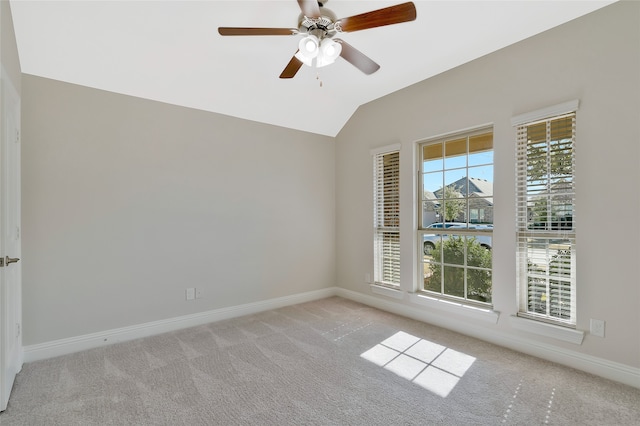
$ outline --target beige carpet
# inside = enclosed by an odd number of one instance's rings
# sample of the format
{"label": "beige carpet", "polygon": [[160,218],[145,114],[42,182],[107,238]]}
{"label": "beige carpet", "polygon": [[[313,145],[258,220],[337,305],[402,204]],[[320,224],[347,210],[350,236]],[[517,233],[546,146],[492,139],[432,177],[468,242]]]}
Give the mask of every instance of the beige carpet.
{"label": "beige carpet", "polygon": [[7,410],[0,415],[1,425],[472,425],[640,425],[640,390],[528,356],[425,324],[336,297],[271,311],[28,364],[18,376]]}

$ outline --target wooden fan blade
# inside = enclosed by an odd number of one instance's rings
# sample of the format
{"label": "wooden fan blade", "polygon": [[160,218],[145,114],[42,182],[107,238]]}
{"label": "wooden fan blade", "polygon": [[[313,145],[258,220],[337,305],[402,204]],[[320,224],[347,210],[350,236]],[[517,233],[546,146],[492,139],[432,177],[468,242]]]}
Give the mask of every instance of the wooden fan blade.
{"label": "wooden fan blade", "polygon": [[366,74],[369,75],[377,71],[381,66],[358,50],[353,47],[344,41],[340,39],[333,39],[342,45],[340,56],[360,70]]}
{"label": "wooden fan blade", "polygon": [[298,34],[299,31],[296,29],[282,28],[257,28],[235,27],[219,27],[218,30],[219,34],[225,36],[245,36],[278,35],[293,35]]}
{"label": "wooden fan blade", "polygon": [[342,32],[351,32],[405,22],[416,20],[417,13],[413,1],[365,13],[346,18],[339,19],[336,23],[336,27],[340,27]]}
{"label": "wooden fan blade", "polygon": [[320,9],[317,0],[298,0],[298,3],[302,12],[304,16],[311,18],[317,18],[321,16]]}
{"label": "wooden fan blade", "polygon": [[303,64],[300,60],[297,59],[294,54],[290,61],[282,72],[279,78],[286,79],[293,78],[296,74]]}

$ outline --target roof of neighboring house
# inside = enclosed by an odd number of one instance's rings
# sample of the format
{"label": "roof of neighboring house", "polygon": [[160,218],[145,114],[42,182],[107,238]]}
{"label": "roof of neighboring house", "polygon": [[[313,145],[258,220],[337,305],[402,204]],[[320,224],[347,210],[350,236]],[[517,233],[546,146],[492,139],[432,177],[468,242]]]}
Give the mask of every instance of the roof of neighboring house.
{"label": "roof of neighboring house", "polygon": [[472,178],[468,178],[471,185],[471,189],[470,193],[476,194],[476,195],[484,197],[493,197],[493,183],[486,180],[487,179]]}
{"label": "roof of neighboring house", "polygon": [[[467,191],[467,178],[462,178],[446,186],[448,187],[454,188],[464,195],[471,197],[493,197],[493,183],[485,179],[470,177],[469,180],[469,191]],[[442,189],[437,189],[434,194],[436,198],[442,195]]]}
{"label": "roof of neighboring house", "polygon": [[435,194],[430,191],[426,190],[424,190],[424,198],[427,199],[434,199],[436,198]]}

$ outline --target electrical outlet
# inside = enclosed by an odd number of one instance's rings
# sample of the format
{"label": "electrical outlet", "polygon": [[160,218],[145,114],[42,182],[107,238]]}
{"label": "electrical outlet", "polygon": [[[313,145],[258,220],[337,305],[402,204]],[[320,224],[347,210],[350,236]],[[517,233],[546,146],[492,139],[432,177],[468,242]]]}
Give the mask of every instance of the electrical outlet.
{"label": "electrical outlet", "polygon": [[605,321],[603,320],[594,319],[590,319],[590,333],[595,336],[602,337],[606,336],[605,335]]}
{"label": "electrical outlet", "polygon": [[185,297],[187,301],[192,300],[194,300],[196,296],[196,292],[195,288],[187,288],[185,292]]}

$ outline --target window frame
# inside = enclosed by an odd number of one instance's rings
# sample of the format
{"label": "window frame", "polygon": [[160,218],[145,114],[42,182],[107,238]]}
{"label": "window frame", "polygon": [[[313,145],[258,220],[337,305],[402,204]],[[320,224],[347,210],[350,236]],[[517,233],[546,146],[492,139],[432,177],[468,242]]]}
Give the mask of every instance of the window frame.
{"label": "window frame", "polygon": [[[417,192],[416,196],[417,220],[417,236],[416,241],[418,246],[417,261],[418,276],[417,295],[422,295],[428,298],[433,298],[466,306],[484,309],[493,309],[492,301],[482,301],[469,298],[467,282],[468,271],[473,270],[488,271],[493,282],[493,258],[490,267],[476,267],[467,263],[468,258],[465,243],[463,264],[448,264],[443,259],[440,263],[441,271],[448,267],[462,267],[464,271],[464,293],[462,297],[444,293],[444,278],[441,278],[441,291],[437,292],[425,289],[424,279],[425,275],[424,269],[429,262],[425,261],[424,248],[425,235],[453,235],[463,238],[490,239],[490,247],[493,247],[493,228],[484,228],[476,226],[471,222],[470,215],[471,208],[469,201],[474,199],[468,194],[464,195],[465,205],[464,215],[466,227],[456,227],[428,228],[424,221],[424,163],[424,147],[428,145],[442,143],[466,137],[465,158],[465,164],[463,168],[469,185],[469,171],[476,167],[482,167],[491,166],[493,171],[495,160],[493,156],[495,149],[493,141],[494,130],[492,124],[488,124],[461,131],[449,133],[426,139],[417,142]],[[491,133],[491,148],[492,156],[491,163],[469,164],[469,138]],[[446,154],[443,150],[442,156],[443,160],[442,172],[444,176],[447,170],[445,163]],[[493,192],[489,198],[491,198],[491,207],[493,210]],[[448,170],[461,169],[460,167],[453,167]],[[447,221],[442,221],[434,223],[442,223]],[[445,182],[443,177],[443,188]]]}
{"label": "window frame", "polygon": [[[400,272],[401,268],[400,252],[401,248],[400,229],[400,214],[401,210],[400,195],[400,154],[401,144],[393,144],[371,150],[373,170],[373,264],[373,285],[387,287],[391,289],[399,290],[401,282]],[[386,182],[396,187],[391,196],[396,198],[392,202],[395,216],[394,226],[387,226],[388,219],[385,213],[385,207],[384,196],[385,192],[384,164],[380,168],[380,163],[388,155],[397,155],[397,169],[391,172],[397,176],[397,180],[394,184],[388,180]],[[395,241],[391,240],[387,246],[384,237],[380,239],[380,233],[397,235]],[[396,253],[385,257],[385,251],[390,250]]]}
{"label": "window frame", "polygon": [[[512,124],[516,130],[516,236],[517,277],[518,317],[569,328],[575,329],[577,324],[576,237],[575,213],[576,209],[575,189],[576,173],[576,124],[579,101],[575,100],[517,116],[512,118]],[[562,190],[553,191],[552,176],[557,176],[551,169],[552,144],[551,123],[571,117],[570,160],[570,185],[563,184]],[[524,129],[545,123],[546,162],[544,171],[547,177],[546,189],[536,196],[529,185],[531,175],[528,171],[529,152],[534,152],[529,147],[533,145]],[[555,197],[570,197],[571,227],[549,218],[551,212],[550,201]],[[545,199],[548,212],[540,226],[534,220],[532,228],[530,216],[534,214],[531,202]],[[536,312],[531,306],[531,290],[541,295],[541,304],[544,303],[545,313]],[[535,254],[534,241],[538,242],[538,253],[543,245],[544,255],[537,254],[537,261],[547,261],[546,266],[541,268],[529,258]],[[570,250],[561,252],[558,243],[552,248],[552,242],[566,242]],[[568,307],[564,307],[563,299],[567,299],[562,287],[569,286]],[[569,318],[552,314],[554,310],[562,312],[568,308]],[[547,292],[540,292],[543,283]],[[556,255],[551,254],[551,250],[556,250]],[[568,138],[563,138],[555,142],[561,142]]]}

